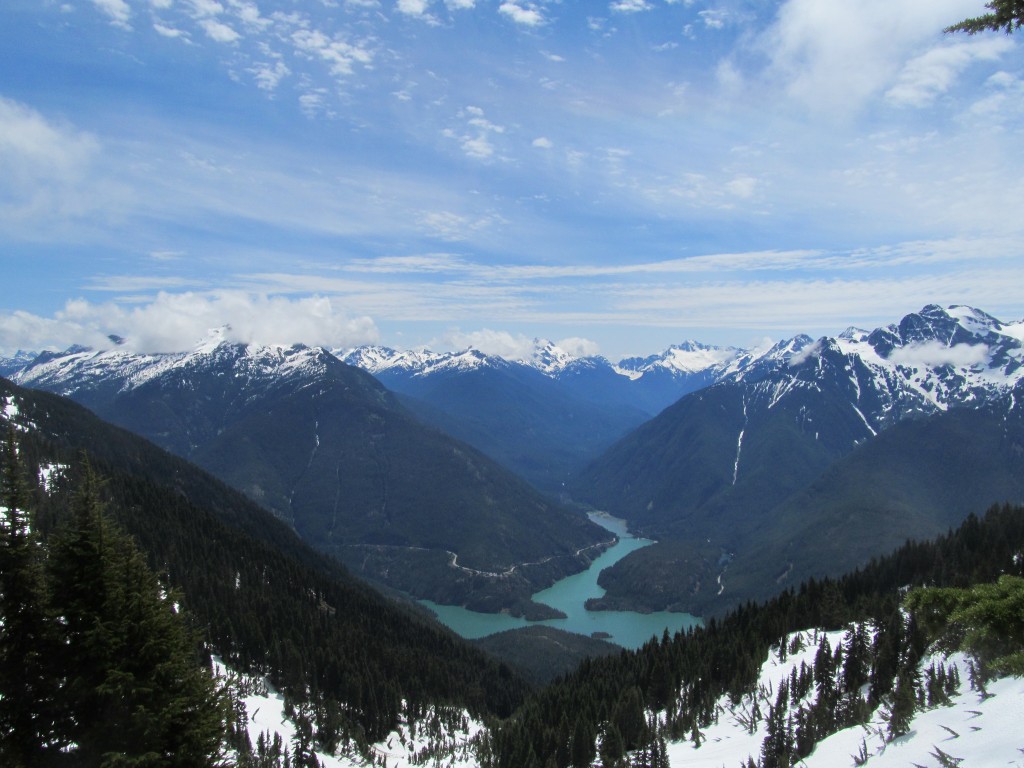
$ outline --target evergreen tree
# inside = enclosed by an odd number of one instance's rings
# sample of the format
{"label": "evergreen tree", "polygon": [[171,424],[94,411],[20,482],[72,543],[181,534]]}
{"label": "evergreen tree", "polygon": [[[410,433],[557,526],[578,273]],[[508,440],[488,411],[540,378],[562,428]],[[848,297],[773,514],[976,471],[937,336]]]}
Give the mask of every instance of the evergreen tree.
{"label": "evergreen tree", "polygon": [[54,629],[47,612],[47,599],[39,544],[31,526],[28,504],[28,495],[13,429],[9,428],[4,446],[0,496],[0,640],[0,764],[13,768],[31,768],[48,763],[61,745],[57,739],[55,706],[56,683],[47,666],[54,651]]}
{"label": "evergreen tree", "polygon": [[572,740],[571,758],[572,764],[575,768],[588,768],[596,757],[596,750],[595,745],[596,735],[591,725],[586,718],[581,717],[577,720],[574,730]]}
{"label": "evergreen tree", "polygon": [[889,711],[888,734],[890,741],[909,732],[910,726],[916,707],[916,693],[917,683],[915,671],[905,667],[900,673],[892,697],[892,704]]}
{"label": "evergreen tree", "polygon": [[64,633],[62,653],[58,657],[66,682],[62,691],[63,713],[75,761],[86,765],[195,767],[217,765],[230,703],[209,674],[198,665],[195,640],[178,610],[175,597],[161,585],[130,538],[115,527],[103,514],[100,498],[100,482],[87,462],[69,523],[52,537],[50,564],[53,594],[57,596]]}
{"label": "evergreen tree", "polygon": [[1024,25],[1024,0],[992,0],[984,5],[992,12],[979,16],[966,19],[945,29],[944,32],[956,32],[961,31],[973,34],[987,30],[996,31],[1002,30],[1009,34]]}
{"label": "evergreen tree", "polygon": [[944,651],[964,650],[972,654],[982,667],[983,675],[991,672],[1024,676],[1024,578],[1004,573],[995,583],[976,584],[969,588],[919,588],[911,591],[906,598],[906,606],[923,627],[924,633]]}

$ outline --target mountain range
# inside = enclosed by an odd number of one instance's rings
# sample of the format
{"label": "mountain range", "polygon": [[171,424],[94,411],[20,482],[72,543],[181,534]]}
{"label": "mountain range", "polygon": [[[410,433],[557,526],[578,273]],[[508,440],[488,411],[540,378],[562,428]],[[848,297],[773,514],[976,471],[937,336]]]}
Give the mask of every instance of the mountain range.
{"label": "mountain range", "polygon": [[205,467],[285,519],[308,541],[370,578],[439,602],[543,616],[546,610],[528,601],[533,590],[586,565],[607,538],[564,500],[607,510],[658,544],[636,551],[601,575],[607,595],[591,607],[687,610],[704,615],[771,593],[805,577],[838,574],[892,548],[908,536],[931,536],[992,502],[1024,499],[1021,467],[1024,322],[1005,323],[975,308],[929,305],[889,326],[814,339],[803,334],[754,351],[684,342],[657,355],[612,363],[602,357],[575,357],[540,339],[529,354],[513,361],[472,349],[450,354],[368,347],[330,352],[320,348],[252,347],[224,342],[223,329],[186,354],[138,355],[116,345],[104,352],[78,348],[41,355],[14,375],[19,383],[68,395],[104,416]]}
{"label": "mountain range", "polygon": [[600,606],[643,605],[648,608],[683,608],[703,614],[764,597],[807,577],[841,573],[889,550],[908,537],[934,536],[990,502],[1024,500],[1023,323],[1005,324],[975,309],[929,306],[891,326],[870,332],[851,329],[834,338],[797,337],[781,344],[704,390],[688,395],[612,447],[575,479],[570,489],[577,498],[625,517],[633,528],[659,540],[658,544],[632,554],[601,575],[607,593]]}
{"label": "mountain range", "polygon": [[403,403],[423,420],[471,444],[547,492],[561,493],[569,479],[618,439],[690,391],[711,384],[741,351],[687,342],[646,358],[628,358],[615,365],[600,356],[574,357],[547,340],[536,339],[529,355],[511,360],[470,348],[459,352],[399,351],[378,345],[335,352],[342,360],[369,372],[391,390],[403,396]]}
{"label": "mountain range", "polygon": [[256,347],[226,342],[218,332],[186,354],[139,355],[118,346],[102,351],[74,348],[60,355],[42,355],[16,375],[17,382],[70,397],[106,419],[200,465],[288,522],[305,541],[341,560],[355,572],[420,597],[493,611],[506,609],[531,616],[551,616],[553,610],[530,603],[529,595],[559,578],[582,569],[609,541],[609,534],[580,513],[546,497],[478,451],[417,420],[374,378],[317,347]]}

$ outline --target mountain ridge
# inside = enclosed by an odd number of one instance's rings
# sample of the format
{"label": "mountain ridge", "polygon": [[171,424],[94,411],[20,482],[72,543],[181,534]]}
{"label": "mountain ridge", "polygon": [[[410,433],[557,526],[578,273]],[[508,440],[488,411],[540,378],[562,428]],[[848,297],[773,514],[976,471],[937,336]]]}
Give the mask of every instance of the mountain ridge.
{"label": "mountain ridge", "polygon": [[510,610],[532,614],[546,610],[529,602],[529,594],[589,564],[590,547],[607,543],[607,534],[583,515],[545,497],[480,453],[417,420],[374,377],[341,361],[322,348],[242,345],[211,337],[188,353],[141,356],[121,348],[103,351],[74,350],[68,355],[42,358],[18,374],[19,382],[71,397],[108,419],[196,462],[289,522],[304,538],[366,576],[438,602],[468,604],[482,610]]}
{"label": "mountain ridge", "polygon": [[[607,608],[635,599],[650,608],[671,607],[692,612],[718,611],[740,599],[764,597],[792,577],[824,575],[855,566],[909,535],[934,535],[957,521],[972,508],[1024,498],[1019,457],[1024,440],[1024,426],[1014,406],[1024,395],[1022,324],[1006,324],[971,308],[927,306],[898,323],[872,332],[848,331],[840,339],[799,337],[780,345],[707,389],[688,395],[618,443],[573,481],[571,489],[578,499],[626,518],[632,528],[661,542],[629,556],[602,574],[601,584],[610,592],[600,604]],[[815,520],[840,520],[854,498],[861,515],[811,536]],[[959,464],[977,467],[973,477],[958,472],[947,444],[960,448]],[[652,603],[642,585],[657,583],[660,596]],[[871,519],[874,530],[861,531],[856,520]],[[827,550],[836,541],[848,541],[847,551]],[[894,524],[901,515],[918,523]],[[900,465],[908,481],[890,471]],[[902,506],[885,503],[892,498],[905,499]],[[1007,435],[1001,443],[992,443],[995,433]],[[912,478],[916,491],[902,494]],[[987,495],[989,489],[1009,497]]]}

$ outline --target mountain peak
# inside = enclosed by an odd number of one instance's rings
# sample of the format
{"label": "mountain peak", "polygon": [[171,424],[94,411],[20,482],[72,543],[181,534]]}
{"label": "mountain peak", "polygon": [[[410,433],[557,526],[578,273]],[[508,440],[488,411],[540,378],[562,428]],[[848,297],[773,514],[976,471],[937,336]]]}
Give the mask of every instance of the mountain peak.
{"label": "mountain peak", "polygon": [[534,338],[533,347],[528,358],[524,358],[520,361],[550,375],[556,374],[571,365],[578,359],[549,340],[538,338]]}

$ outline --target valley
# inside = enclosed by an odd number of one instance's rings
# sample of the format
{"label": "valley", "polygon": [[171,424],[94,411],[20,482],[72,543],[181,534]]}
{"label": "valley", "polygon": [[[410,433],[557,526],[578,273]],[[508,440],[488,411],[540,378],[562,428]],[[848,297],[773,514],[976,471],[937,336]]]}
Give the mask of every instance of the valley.
{"label": "valley", "polygon": [[426,601],[419,601],[434,613],[440,621],[463,637],[473,639],[508,630],[531,626],[543,625],[587,636],[599,636],[619,646],[636,649],[653,637],[660,638],[665,631],[671,634],[700,624],[699,619],[684,613],[587,610],[588,601],[601,598],[605,592],[599,585],[600,573],[631,553],[650,545],[651,541],[635,537],[629,534],[623,522],[602,514],[590,514],[591,520],[615,534],[619,541],[596,558],[586,570],[563,579],[531,596],[532,602],[552,607],[563,617],[532,622],[505,614],[485,614],[468,610],[459,606],[446,606]]}
{"label": "valley", "polygon": [[[658,768],[693,759],[776,755],[782,765],[858,724],[874,730],[863,748],[881,760],[909,727],[896,709],[916,684],[916,699],[969,706],[941,656],[925,657],[934,627],[908,622],[900,601],[907,585],[966,587],[1022,571],[1024,462],[1024,323],[1005,324],[973,308],[927,306],[890,327],[817,339],[801,335],[752,352],[687,343],[654,358],[656,366],[569,359],[541,341],[533,363],[470,354],[437,360],[409,376],[427,376],[438,365],[447,375],[398,397],[373,376],[323,348],[240,345],[212,335],[189,352],[142,356],[121,346],[38,354],[3,383],[1,417],[23,444],[5,460],[32,462],[32,496],[42,537],[57,536],[84,472],[72,455],[85,450],[111,481],[108,497],[113,512],[166,577],[181,585],[209,647],[232,672],[237,720],[234,749],[280,767],[287,746],[333,765],[432,760],[491,768],[595,764]],[[815,696],[806,665],[790,666],[786,697],[772,700],[757,677],[814,644]],[[651,372],[683,394],[632,427],[654,391],[629,389]],[[520,476],[517,452],[554,472]],[[281,710],[281,729],[244,703]],[[960,659],[975,688],[986,672]],[[600,369],[600,386],[579,387],[585,373]],[[367,645],[374,649],[343,660],[336,655]],[[721,717],[740,724],[745,733],[719,726]],[[722,746],[694,754],[711,738]],[[780,732],[785,717],[803,725]],[[348,358],[381,361],[384,352]]]}

